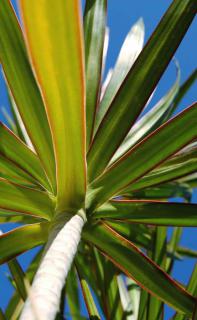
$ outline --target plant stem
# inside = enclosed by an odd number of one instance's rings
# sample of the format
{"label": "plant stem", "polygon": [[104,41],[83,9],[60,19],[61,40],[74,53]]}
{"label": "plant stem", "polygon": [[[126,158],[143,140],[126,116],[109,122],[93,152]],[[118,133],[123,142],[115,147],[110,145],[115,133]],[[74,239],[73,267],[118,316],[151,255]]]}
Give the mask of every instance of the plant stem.
{"label": "plant stem", "polygon": [[49,237],[49,239],[45,249],[45,254],[38,270],[36,274],[26,302],[20,318],[20,320],[54,320],[59,308],[61,293],[63,287],[68,273],[76,253],[79,242],[80,242],[82,229],[86,220],[81,214],[76,214],[67,222],[62,225],[62,222],[55,225]]}

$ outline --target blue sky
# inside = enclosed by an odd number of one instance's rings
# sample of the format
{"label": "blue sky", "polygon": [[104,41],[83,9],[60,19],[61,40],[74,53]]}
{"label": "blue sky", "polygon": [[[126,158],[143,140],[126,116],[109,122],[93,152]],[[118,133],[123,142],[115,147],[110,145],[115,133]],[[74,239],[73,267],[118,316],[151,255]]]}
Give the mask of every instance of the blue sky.
{"label": "blue sky", "polygon": [[[148,39],[165,11],[170,4],[171,0],[160,1],[156,0],[124,0],[120,1],[114,0],[108,0],[108,25],[110,29],[110,41],[106,67],[106,71],[113,66],[115,62],[122,43],[131,26],[141,17],[143,17],[146,31],[146,40]],[[196,67],[195,63],[197,54],[197,48],[194,44],[194,40],[197,36],[196,32],[197,28],[197,22],[195,21],[192,25],[175,55],[176,59],[179,61],[181,69],[181,81],[184,81],[194,69]],[[175,78],[176,74],[173,63],[172,62],[160,82],[152,103],[153,104],[169,89]],[[8,271],[6,267],[2,266],[0,269],[0,306],[4,309],[11,294],[11,287],[5,275]],[[187,258],[185,261],[177,262],[174,269],[174,276],[176,273],[176,279],[184,283],[186,283],[195,261]],[[183,246],[188,246],[191,248],[196,249],[197,237],[196,229],[185,228],[183,236],[181,241]],[[196,98],[196,91],[197,87],[193,86],[189,93],[185,97],[182,102],[179,111],[193,102]],[[7,107],[8,103],[2,78],[0,75],[0,107],[4,106]],[[20,259],[22,266],[26,268],[33,254],[33,253],[23,255]],[[197,203],[197,190],[194,194],[192,201]],[[168,319],[171,314],[169,307],[166,313],[166,319]],[[9,226],[5,226],[2,230],[6,231]],[[1,115],[0,116],[0,120],[5,120]],[[12,1],[15,7],[16,5],[16,1]]]}

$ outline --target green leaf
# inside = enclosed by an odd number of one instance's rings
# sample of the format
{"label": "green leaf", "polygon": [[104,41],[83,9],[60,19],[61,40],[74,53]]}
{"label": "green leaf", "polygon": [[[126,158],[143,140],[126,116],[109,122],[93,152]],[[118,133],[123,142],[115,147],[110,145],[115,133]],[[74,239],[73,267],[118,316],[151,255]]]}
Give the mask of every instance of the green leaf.
{"label": "green leaf", "polygon": [[104,95],[99,106],[98,111],[96,115],[95,129],[95,133],[101,123],[106,112],[113,100],[121,86],[121,84],[125,78],[138,56],[142,49],[144,41],[144,34],[145,32],[144,27],[144,23],[141,17],[132,27],[124,41],[121,49],[115,66],[112,72],[110,80],[104,93]]}
{"label": "green leaf", "polygon": [[82,290],[82,291],[86,305],[90,319],[98,320],[101,319],[101,318],[98,311],[95,303],[89,286],[84,276],[83,275],[82,270],[79,268],[77,268],[77,270],[79,277],[80,282]]}
{"label": "green leaf", "polygon": [[[152,259],[158,265],[164,270],[165,270],[166,264],[166,253],[167,229],[166,227],[156,227],[155,230],[153,238],[153,244],[152,253],[149,255]],[[162,316],[164,304],[157,298],[150,295],[149,296],[148,300],[147,311],[148,315],[147,320],[162,320],[163,318],[163,314]]]}
{"label": "green leaf", "polygon": [[[6,308],[5,314],[7,319],[13,319],[11,320],[18,319],[18,318],[23,306],[24,302],[20,297],[18,291],[15,291]],[[25,271],[25,276],[28,282],[31,283],[37,269],[39,265],[43,252],[42,248],[35,256],[28,267],[26,273]]]}
{"label": "green leaf", "polygon": [[150,249],[151,247],[151,236],[149,230],[146,228],[144,228],[144,225],[134,224],[127,223],[127,221],[122,221],[123,223],[118,222],[120,221],[112,220],[108,220],[107,223],[109,226],[119,233],[125,238],[131,241],[136,245],[140,247],[142,247],[146,249]]}
{"label": "green leaf", "polygon": [[197,174],[195,173],[190,175],[189,175],[185,177],[178,179],[177,180],[178,183],[185,183],[191,187],[192,188],[193,188],[197,187]]}
{"label": "green leaf", "polygon": [[89,175],[91,181],[103,172],[111,158],[127,134],[130,128],[142,110],[166,68],[169,62],[182,39],[193,19],[195,15],[196,3],[192,0],[188,0],[182,1],[178,0],[174,0],[150,39],[131,69],[121,87],[112,102],[105,116],[98,129],[88,155]]}
{"label": "green leaf", "polygon": [[[172,155],[182,148],[196,137],[197,115],[197,104],[195,104],[185,110],[149,135],[137,145],[127,152],[125,156],[121,158],[105,171],[103,175],[102,175],[91,184],[89,188],[89,192],[87,200],[87,206],[91,211],[106,201],[113,196],[121,193],[123,189],[129,185],[133,184],[133,189],[137,189],[134,185],[136,180],[138,180]],[[171,140],[169,144],[169,137],[171,137]]]}
{"label": "green leaf", "polygon": [[7,83],[7,90],[10,107],[10,111],[12,115],[15,128],[14,133],[26,144],[32,149],[34,150],[33,146],[25,128],[24,124],[21,117],[19,113],[15,102]]}
{"label": "green leaf", "polygon": [[192,297],[175,282],[163,271],[130,242],[121,236],[105,224],[102,223],[92,226],[90,230],[84,229],[83,238],[94,245],[106,256],[126,274],[132,278],[143,287],[152,294],[153,294],[163,301],[182,313],[191,316],[195,305],[195,298]]}
{"label": "green leaf", "polygon": [[43,218],[41,218],[34,216],[19,213],[11,211],[10,211],[0,208],[0,224],[7,223],[13,223],[30,224],[40,222],[44,222]]}
{"label": "green leaf", "polygon": [[0,4],[0,60],[8,83],[16,104],[24,123],[29,136],[38,154],[55,191],[56,184],[55,179],[55,164],[52,143],[51,135],[44,107],[39,89],[37,85],[27,56],[23,36],[19,24],[9,1],[5,0],[2,0]]}
{"label": "green leaf", "polygon": [[[177,227],[173,229],[173,232],[169,242],[168,243],[168,250],[172,255],[177,251],[177,247],[180,241],[182,234],[182,228],[178,227]],[[166,270],[169,274],[171,272],[174,262],[174,257],[170,256],[171,257],[167,257],[166,262]]]}
{"label": "green leaf", "polygon": [[172,87],[166,95],[160,99],[158,103],[140,119],[133,126],[126,137],[122,144],[113,157],[110,163],[114,162],[115,161],[119,158],[132,147],[150,133],[158,127],[161,118],[171,104],[178,91],[180,79],[180,70],[178,65],[177,68],[177,77],[176,81]]}
{"label": "green leaf", "polygon": [[[1,193],[0,202],[0,208],[5,210],[13,212],[13,216],[17,213],[25,214],[35,216],[49,220],[52,216],[54,212],[54,201],[45,193],[41,191],[36,190],[25,187],[12,183],[0,178],[0,195]],[[6,216],[6,211],[5,214]]]}
{"label": "green leaf", "polygon": [[110,319],[122,319],[123,317],[123,310],[120,298],[120,293],[118,285],[117,277],[118,273],[116,268],[115,267],[111,262],[106,259],[105,258],[104,267],[104,285],[105,299],[104,303],[107,307],[107,311],[110,316]]}
{"label": "green leaf", "polygon": [[190,150],[187,152],[182,152],[177,155],[174,157],[166,161],[160,166],[146,175],[138,181],[132,185],[127,188],[123,193],[132,192],[132,190],[140,190],[141,188],[145,188],[160,184],[169,181],[176,180],[181,177],[187,176],[194,172],[196,172],[197,168],[197,148],[193,148],[195,149]]}
{"label": "green leaf", "polygon": [[29,51],[37,79],[42,91],[52,133],[57,169],[57,211],[79,209],[83,204],[85,196],[86,182],[85,143],[85,107],[83,49],[81,24],[80,5],[79,0],[59,0],[51,11],[51,3],[48,1],[31,2],[24,0],[20,0],[23,24]]}
{"label": "green leaf", "polygon": [[163,117],[161,122],[163,123],[169,119],[171,119],[170,118],[181,102],[185,95],[193,84],[194,84],[197,78],[197,69],[192,72],[192,73],[185,81],[181,86],[179,89],[178,93],[176,97],[171,106]]}
{"label": "green leaf", "polygon": [[14,229],[0,236],[0,264],[1,264],[8,261],[12,259],[18,255],[32,248],[45,243],[47,241],[49,224],[47,223],[38,223],[36,224],[28,225]]}
{"label": "green leaf", "polygon": [[148,296],[149,296],[147,291],[146,291],[142,289],[141,288],[140,300],[139,309],[138,316],[137,320],[146,320],[147,318],[147,312]]}
{"label": "green leaf", "polygon": [[106,18],[107,0],[87,0],[86,3],[84,15],[84,27],[85,49],[86,71],[86,121],[87,131],[86,135],[87,147],[89,146],[93,132],[94,121],[97,105],[99,101],[99,96],[101,80],[103,51],[104,46],[105,32]]}
{"label": "green leaf", "polygon": [[70,271],[66,280],[66,298],[69,308],[70,313],[72,314],[76,314],[79,312],[80,308],[79,300],[78,287],[78,280],[75,268],[73,266]]}
{"label": "green leaf", "polygon": [[[13,171],[14,171],[26,179],[28,178],[29,181],[34,183],[39,184],[49,190],[51,190],[51,187],[47,178],[44,172],[41,164],[39,159],[36,154],[25,145],[22,141],[18,139],[16,135],[0,122],[0,162],[3,162],[3,159],[8,160],[7,169],[11,168],[11,163],[13,163]],[[4,160],[4,166],[6,165]]]}
{"label": "green leaf", "polygon": [[16,259],[12,259],[12,260],[8,262],[8,266],[13,279],[16,286],[17,290],[19,294],[23,300],[24,302],[26,299],[28,294],[27,293],[27,289],[28,281],[25,276],[25,274],[23,271],[23,270],[20,265]]}
{"label": "green leaf", "polygon": [[[197,297],[197,264],[196,266],[195,264],[194,269],[191,276],[188,284],[187,287],[188,292],[189,292],[193,295],[195,296],[193,297]],[[173,320],[187,320],[185,316],[181,314],[176,314],[173,318]],[[196,320],[195,319],[194,316],[192,319]]]}
{"label": "green leaf", "polygon": [[38,185],[36,187],[35,183],[36,183],[34,179],[14,163],[6,158],[0,154],[0,177],[15,183],[20,183],[18,184],[30,187],[39,188]]}
{"label": "green leaf", "polygon": [[178,246],[177,249],[177,251],[179,254],[189,258],[197,258],[197,251],[195,250],[194,250],[180,246]]}
{"label": "green leaf", "polygon": [[[105,309],[105,295],[103,290],[104,284],[103,279],[103,263],[102,263],[100,258],[104,258],[100,256],[99,255],[96,249],[89,246],[85,245],[82,252],[78,252],[78,253],[75,258],[75,262],[77,263],[78,269],[82,270],[83,274],[83,275],[90,286],[93,290],[96,296],[102,311]],[[87,269],[87,262],[89,266]],[[91,271],[94,270],[94,272]]]}
{"label": "green leaf", "polygon": [[12,117],[5,107],[2,107],[1,110],[1,112],[3,116],[6,120],[6,121],[8,124],[8,126],[11,130],[12,131],[17,135],[18,135],[16,126]]}
{"label": "green leaf", "polygon": [[123,221],[139,223],[144,223],[150,225],[155,225],[182,226],[193,227],[197,226],[197,205],[193,204],[179,203],[172,203],[155,201],[133,200],[115,200],[103,205],[94,213],[94,217],[97,218],[109,219]]}
{"label": "green leaf", "polygon": [[196,266],[195,264],[194,269],[190,278],[187,288],[188,292],[189,292],[196,297],[197,295],[197,264]]}
{"label": "green leaf", "polygon": [[170,183],[166,183],[153,187],[148,188],[134,192],[125,192],[124,196],[129,199],[155,199],[153,200],[161,199],[159,200],[175,197],[181,197],[185,199],[186,201],[190,201],[192,193],[192,191],[190,187],[186,184],[176,183],[177,182],[172,182]]}

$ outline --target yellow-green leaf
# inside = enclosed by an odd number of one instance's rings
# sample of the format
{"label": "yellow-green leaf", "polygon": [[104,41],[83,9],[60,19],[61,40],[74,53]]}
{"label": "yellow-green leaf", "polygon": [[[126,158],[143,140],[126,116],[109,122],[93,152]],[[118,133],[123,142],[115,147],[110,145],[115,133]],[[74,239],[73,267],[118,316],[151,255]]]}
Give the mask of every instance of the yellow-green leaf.
{"label": "yellow-green leaf", "polygon": [[9,88],[16,104],[19,112],[32,143],[36,151],[51,182],[54,192],[56,188],[55,173],[55,165],[53,148],[50,130],[46,114],[41,95],[30,65],[25,47],[23,35],[10,1],[6,0],[0,0],[0,59]]}
{"label": "yellow-green leaf", "polygon": [[36,246],[43,244],[47,241],[49,224],[47,223],[38,223],[36,224],[28,225],[14,229],[8,232],[1,235],[0,236],[0,264],[1,264],[10,260],[20,254]]}
{"label": "yellow-green leaf", "polygon": [[55,2],[51,0],[30,1],[24,0],[20,0],[21,10],[27,44],[37,79],[41,89],[51,129],[56,159],[57,173],[58,211],[67,210],[80,207],[84,200],[86,176],[85,159],[85,116],[84,70],[83,47],[81,25],[80,4],[80,0],[59,0]]}
{"label": "yellow-green leaf", "polygon": [[44,192],[28,188],[9,182],[4,179],[0,178],[0,214],[2,209],[6,209],[9,213],[13,211],[13,216],[17,213],[25,214],[35,216],[49,220],[53,213],[53,208],[54,204],[51,198]]}

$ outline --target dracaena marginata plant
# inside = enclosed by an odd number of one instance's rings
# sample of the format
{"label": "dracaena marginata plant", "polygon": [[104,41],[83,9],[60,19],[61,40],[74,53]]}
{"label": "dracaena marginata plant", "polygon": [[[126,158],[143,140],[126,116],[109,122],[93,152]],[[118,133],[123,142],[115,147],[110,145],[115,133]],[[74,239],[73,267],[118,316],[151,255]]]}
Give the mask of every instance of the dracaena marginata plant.
{"label": "dracaena marginata plant", "polygon": [[[64,302],[66,294],[72,319],[81,319],[78,292],[80,283],[90,318],[101,319],[100,312],[107,319],[157,320],[162,319],[164,302],[168,304],[177,312],[174,319],[189,319],[195,312],[195,296],[197,292],[196,268],[186,289],[169,276],[174,260],[184,255],[196,256],[195,252],[179,246],[182,226],[197,226],[197,212],[195,204],[189,204],[192,187],[196,185],[197,151],[195,140],[197,136],[197,108],[195,103],[176,115],[172,116],[182,98],[196,78],[196,71],[180,86],[180,70],[176,61],[177,76],[175,83],[166,94],[156,105],[139,117],[151,98],[160,79],[193,20],[197,4],[196,0],[174,0],[144,47],[144,26],[142,18],[132,27],[123,45],[114,69],[109,71],[106,81],[102,82],[109,34],[106,25],[107,0],[86,0],[83,22],[79,0],[38,1],[19,0],[21,22],[19,23],[9,0],[0,0],[0,60],[8,90],[13,118],[5,113],[10,126],[0,125],[0,223],[16,222],[22,225],[0,236],[0,263],[7,262],[12,275],[11,280],[16,290],[2,318],[28,320],[64,319]],[[25,274],[14,257],[38,245],[44,245],[34,259]],[[179,196],[185,199],[185,203],[169,203],[168,197]],[[166,241],[167,225],[175,227],[170,242]]]}

